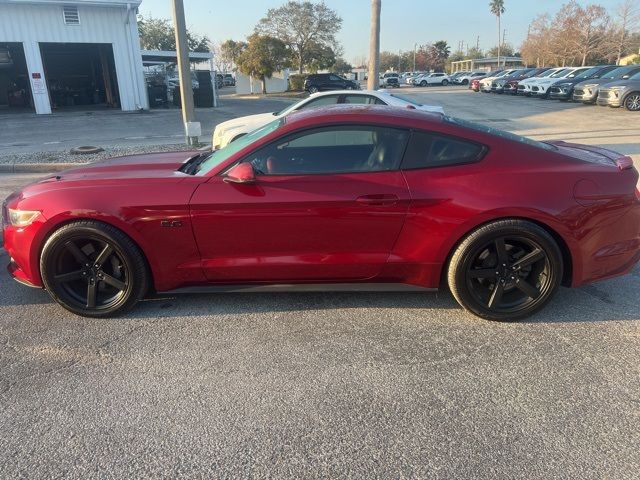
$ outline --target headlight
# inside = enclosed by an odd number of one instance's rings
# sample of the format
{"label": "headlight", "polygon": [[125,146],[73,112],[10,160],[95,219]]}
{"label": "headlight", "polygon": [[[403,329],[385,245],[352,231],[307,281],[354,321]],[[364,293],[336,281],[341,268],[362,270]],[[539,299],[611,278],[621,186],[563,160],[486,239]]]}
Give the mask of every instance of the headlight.
{"label": "headlight", "polygon": [[41,212],[37,211],[15,210],[9,208],[8,210],[9,222],[12,226],[23,227],[27,226],[33,222],[33,221]]}

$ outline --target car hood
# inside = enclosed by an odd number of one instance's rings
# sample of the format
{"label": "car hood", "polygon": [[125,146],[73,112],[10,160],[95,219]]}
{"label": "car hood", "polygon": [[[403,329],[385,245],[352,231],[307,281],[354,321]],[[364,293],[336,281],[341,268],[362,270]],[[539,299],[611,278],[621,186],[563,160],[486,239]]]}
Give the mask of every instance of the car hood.
{"label": "car hood", "polygon": [[74,168],[63,171],[39,181],[34,185],[45,185],[53,183],[60,185],[87,181],[108,182],[112,181],[121,182],[129,180],[148,180],[181,176],[185,175],[176,171],[180,166],[195,155],[207,152],[189,151],[153,153],[119,157]]}
{"label": "car hood", "polygon": [[271,112],[264,113],[240,117],[229,120],[221,123],[216,126],[216,130],[228,131],[234,128],[248,128],[250,130],[256,129],[266,124],[277,117]]}
{"label": "car hood", "polygon": [[618,86],[636,88],[640,88],[640,80],[632,80],[626,79],[628,80],[622,80],[612,81],[606,84],[607,89],[608,88],[616,87]]}
{"label": "car hood", "polygon": [[616,82],[616,80],[614,79],[604,79],[600,78],[602,79],[591,79],[582,81],[576,84],[576,87],[581,87],[587,85],[593,85],[600,86],[609,83]]}

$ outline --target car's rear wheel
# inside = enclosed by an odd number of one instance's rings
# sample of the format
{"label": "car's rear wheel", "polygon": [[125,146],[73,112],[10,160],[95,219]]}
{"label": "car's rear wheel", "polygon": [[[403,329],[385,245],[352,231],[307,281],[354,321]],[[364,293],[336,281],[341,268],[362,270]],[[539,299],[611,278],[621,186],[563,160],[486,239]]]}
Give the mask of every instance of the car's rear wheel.
{"label": "car's rear wheel", "polygon": [[543,308],[551,299],[560,285],[563,269],[562,257],[558,245],[550,234],[536,224],[521,220],[502,220],[482,226],[467,236],[457,248],[451,258],[448,271],[448,283],[452,293],[460,305],[474,314],[488,320],[503,321],[512,321],[528,317]]}
{"label": "car's rear wheel", "polygon": [[149,276],[145,259],[139,249],[131,239],[119,230],[109,225],[94,221],[78,221],[63,226],[54,232],[45,243],[40,260],[41,274],[45,288],[57,303],[75,314],[91,317],[109,317],[123,313],[129,309],[144,296],[148,288]]}
{"label": "car's rear wheel", "polygon": [[318,92],[319,91],[317,87],[315,86],[311,86],[313,87],[309,87],[308,92],[309,90],[309,93],[313,94]]}
{"label": "car's rear wheel", "polygon": [[444,80],[440,83],[442,83],[442,86],[447,86],[449,82],[447,81],[449,80]]}
{"label": "car's rear wheel", "polygon": [[630,111],[640,111],[640,92],[633,92],[625,98],[624,104],[625,108]]}

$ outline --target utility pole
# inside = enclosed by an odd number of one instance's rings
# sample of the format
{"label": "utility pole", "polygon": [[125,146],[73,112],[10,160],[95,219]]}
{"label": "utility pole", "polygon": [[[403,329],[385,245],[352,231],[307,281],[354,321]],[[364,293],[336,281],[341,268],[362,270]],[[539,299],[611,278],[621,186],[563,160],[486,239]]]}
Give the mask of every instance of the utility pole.
{"label": "utility pole", "polygon": [[416,57],[417,43],[414,43],[413,60],[413,71],[411,72],[415,73],[416,71]]}
{"label": "utility pole", "polygon": [[370,40],[369,63],[368,81],[367,88],[370,90],[376,90],[380,88],[379,72],[380,50],[380,22],[381,0],[371,0],[371,19]]}
{"label": "utility pole", "polygon": [[182,0],[172,0],[176,46],[180,86],[182,113],[187,146],[198,146],[198,138],[201,134],[201,127],[200,123],[195,121],[195,117],[192,84],[189,59],[189,51],[187,41],[186,27],[183,2]]}
{"label": "utility pole", "polygon": [[[504,47],[505,44],[506,30],[505,28],[503,31],[503,33],[501,47]],[[506,69],[506,57],[507,56],[503,55],[504,59],[504,63],[503,65]]]}
{"label": "utility pole", "polygon": [[480,37],[478,34],[476,44],[476,52],[480,51],[479,50],[480,41]]}

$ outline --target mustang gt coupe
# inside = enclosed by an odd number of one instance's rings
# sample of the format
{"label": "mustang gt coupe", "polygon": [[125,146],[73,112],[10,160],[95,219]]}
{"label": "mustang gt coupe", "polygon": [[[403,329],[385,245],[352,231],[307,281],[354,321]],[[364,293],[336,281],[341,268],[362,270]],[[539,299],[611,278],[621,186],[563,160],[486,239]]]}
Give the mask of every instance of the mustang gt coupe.
{"label": "mustang gt coupe", "polygon": [[539,311],[562,285],[573,287],[628,273],[640,259],[640,194],[632,159],[606,149],[556,141],[543,143],[439,114],[390,107],[342,105],[297,112],[271,122],[219,150],[210,153],[182,152],[129,156],[72,169],[30,185],[8,197],[3,206],[4,245],[10,257],[9,272],[21,283],[46,289],[61,306],[79,315],[104,318],[124,312],[150,293],[260,291],[281,289],[427,290],[448,286],[456,300],[474,315],[491,320],[518,320]]}

